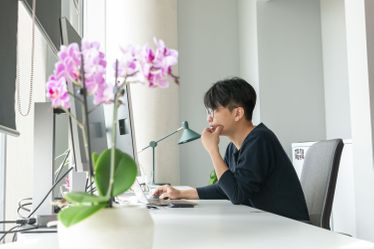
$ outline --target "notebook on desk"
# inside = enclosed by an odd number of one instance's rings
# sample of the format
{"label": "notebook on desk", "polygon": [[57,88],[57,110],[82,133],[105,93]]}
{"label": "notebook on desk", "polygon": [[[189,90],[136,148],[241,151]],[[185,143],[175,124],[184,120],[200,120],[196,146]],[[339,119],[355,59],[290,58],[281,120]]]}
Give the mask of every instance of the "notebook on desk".
{"label": "notebook on desk", "polygon": [[147,195],[143,190],[137,179],[136,179],[133,186],[133,190],[139,202],[143,203],[150,207],[155,206],[161,207],[182,208],[193,207],[198,204],[197,203],[192,201],[182,200],[170,200],[160,199],[156,196],[151,195]]}

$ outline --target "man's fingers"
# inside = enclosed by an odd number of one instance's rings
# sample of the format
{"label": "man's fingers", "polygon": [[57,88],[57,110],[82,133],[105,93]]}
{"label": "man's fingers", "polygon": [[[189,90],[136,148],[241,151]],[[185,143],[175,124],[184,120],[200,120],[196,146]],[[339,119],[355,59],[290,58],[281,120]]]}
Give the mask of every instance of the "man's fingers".
{"label": "man's fingers", "polygon": [[216,133],[220,134],[222,132],[223,128],[223,126],[221,125],[219,125],[215,127],[214,133]]}
{"label": "man's fingers", "polygon": [[209,133],[210,133],[212,132],[212,128],[210,126],[209,128],[205,128],[202,132],[202,134]]}
{"label": "man's fingers", "polygon": [[168,193],[164,192],[166,193],[161,194],[159,197],[159,199],[168,199],[169,198]]}
{"label": "man's fingers", "polygon": [[158,196],[159,196],[165,192],[167,191],[167,189],[168,185],[165,185],[157,187],[153,193],[153,195]]}
{"label": "man's fingers", "polygon": [[154,196],[158,196],[162,193],[158,190],[160,189],[157,189],[153,191],[152,194]]}

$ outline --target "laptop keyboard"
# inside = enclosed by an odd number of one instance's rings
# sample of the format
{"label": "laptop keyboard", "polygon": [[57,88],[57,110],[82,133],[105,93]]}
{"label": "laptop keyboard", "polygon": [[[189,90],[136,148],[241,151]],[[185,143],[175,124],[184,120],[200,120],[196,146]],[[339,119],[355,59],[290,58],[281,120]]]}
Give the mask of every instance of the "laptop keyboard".
{"label": "laptop keyboard", "polygon": [[170,204],[170,200],[159,199],[159,197],[157,196],[151,195],[153,196],[148,197],[148,200],[149,204],[159,206],[168,206]]}

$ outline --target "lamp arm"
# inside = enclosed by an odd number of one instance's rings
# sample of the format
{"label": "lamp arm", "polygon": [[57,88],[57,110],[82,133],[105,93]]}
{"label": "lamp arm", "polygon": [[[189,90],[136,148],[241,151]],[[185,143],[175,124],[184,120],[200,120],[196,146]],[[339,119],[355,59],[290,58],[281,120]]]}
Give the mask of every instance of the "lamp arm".
{"label": "lamp arm", "polygon": [[141,151],[143,151],[149,148],[149,147],[153,147],[153,148],[157,146],[157,143],[169,137],[182,130],[183,130],[183,127],[181,127],[171,133],[160,139],[156,141],[151,141],[149,145],[143,148]]}
{"label": "lamp arm", "polygon": [[166,136],[156,141],[156,143],[157,143],[169,137],[182,130],[184,128],[182,127],[179,128],[173,132]]}

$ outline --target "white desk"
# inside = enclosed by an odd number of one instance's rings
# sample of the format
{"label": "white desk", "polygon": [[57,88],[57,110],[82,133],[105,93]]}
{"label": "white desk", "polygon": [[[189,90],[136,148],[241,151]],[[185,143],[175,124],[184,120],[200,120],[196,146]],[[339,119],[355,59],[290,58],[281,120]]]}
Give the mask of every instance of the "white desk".
{"label": "white desk", "polygon": [[[194,208],[169,208],[153,210],[151,212],[155,225],[154,243],[153,249],[177,248],[180,249],[203,248],[205,249],[228,248],[232,249],[237,248],[285,248],[289,249],[312,248],[318,248],[361,249],[374,248],[374,244],[335,233],[306,224],[254,209],[244,206],[236,206],[227,201],[200,201],[198,206]],[[11,244],[1,245],[0,249],[13,248],[20,248],[57,249],[57,236],[54,234],[48,238],[42,237],[31,242],[18,242]]]}

